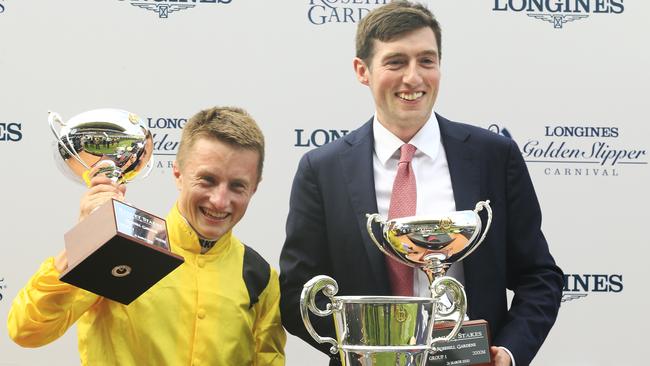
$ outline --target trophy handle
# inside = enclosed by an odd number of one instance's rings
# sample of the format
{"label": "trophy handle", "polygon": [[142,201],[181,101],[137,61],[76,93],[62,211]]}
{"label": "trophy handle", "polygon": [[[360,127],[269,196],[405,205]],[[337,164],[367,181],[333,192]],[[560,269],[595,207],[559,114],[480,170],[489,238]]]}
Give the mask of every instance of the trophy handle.
{"label": "trophy handle", "polygon": [[145,167],[146,171],[145,170],[142,174],[142,179],[148,176],[151,172],[155,164],[155,157],[152,155],[150,159],[150,160]]}
{"label": "trophy handle", "polygon": [[434,320],[438,310],[438,303],[440,298],[449,291],[451,291],[453,296],[454,306],[457,310],[458,318],[454,321],[455,325],[447,336],[443,337],[438,337],[432,340],[432,334],[435,323],[430,327],[428,339],[430,339],[429,345],[432,351],[435,352],[435,344],[442,342],[448,342],[455,338],[460,330],[467,311],[467,306],[466,295],[462,284],[452,277],[444,276],[434,280],[430,287],[434,300]]}
{"label": "trophy handle", "polygon": [[[144,154],[150,154],[149,160],[145,166],[143,171],[134,178],[126,180],[125,179],[125,183],[130,182],[139,181],[147,177],[152,171],[155,165],[155,156],[152,151],[150,152],[145,151]],[[152,139],[151,132],[141,126],[143,132],[147,139]]]}
{"label": "trophy handle", "polygon": [[[329,343],[333,345],[330,349],[330,353],[335,354],[339,351],[339,346],[336,340],[330,337],[321,337],[314,329],[309,318],[308,310],[320,317],[330,316],[335,311],[340,309],[340,304],[334,299],[334,295],[338,292],[338,285],[335,280],[328,276],[320,275],[313,278],[304,285],[300,299],[300,311],[303,322],[309,334],[319,343]],[[331,303],[327,304],[326,310],[322,310],[317,307],[315,303],[315,298],[319,291],[322,291],[324,295],[330,299]]]}
{"label": "trophy handle", "polygon": [[115,162],[111,160],[106,159],[102,160],[95,164],[89,175],[88,184],[90,187],[90,179],[95,176],[103,174],[113,182],[115,183],[118,181],[122,174],[121,170],[116,166]]}
{"label": "trophy handle", "polygon": [[[492,219],[492,211],[490,205],[490,200],[480,201],[476,204],[474,211],[477,214],[485,208],[487,212],[487,221],[483,230],[483,232],[478,242],[466,253],[460,258],[456,261],[459,262],[465,258],[478,248],[485,238],[489,229],[491,225]],[[480,216],[479,218],[478,218],[480,223]]]}
{"label": "trophy handle", "polygon": [[65,126],[66,124],[58,113],[50,111],[48,111],[48,122],[53,133],[57,140],[57,143],[69,154],[73,157],[83,166],[87,169],[91,168],[79,157],[77,153],[72,151],[68,148],[67,144],[63,142],[61,136],[55,127],[55,123],[57,123],[61,126]]}
{"label": "trophy handle", "polygon": [[[372,227],[373,222],[385,223],[385,221],[380,214],[376,213],[374,214],[366,214],[367,220],[366,228],[369,235],[372,241],[380,251],[391,258],[395,258],[392,254],[387,251],[379,242],[376,238],[373,232]],[[409,264],[401,261],[399,261],[405,264]]]}

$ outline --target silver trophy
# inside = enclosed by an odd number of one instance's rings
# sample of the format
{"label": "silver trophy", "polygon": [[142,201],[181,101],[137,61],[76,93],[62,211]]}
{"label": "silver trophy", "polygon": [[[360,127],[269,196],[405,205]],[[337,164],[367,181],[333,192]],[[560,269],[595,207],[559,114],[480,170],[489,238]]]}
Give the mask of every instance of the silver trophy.
{"label": "silver trophy", "polygon": [[[64,235],[68,267],[60,276],[61,280],[123,304],[128,304],[183,262],[183,258],[170,251],[165,221],[166,220],[114,199],[99,207]],[[55,159],[61,171],[75,181],[89,185],[92,178],[102,173],[116,183],[125,183],[146,175],[151,171],[153,154],[153,139],[143,120],[133,113],[117,109],[97,109],[78,114],[66,122],[56,113],[50,112],[48,116],[49,125],[56,138],[55,147]]]}
{"label": "silver trophy", "polygon": [[[477,248],[484,239],[492,219],[492,212],[488,201],[477,203],[474,211],[463,211],[428,217],[407,217],[384,221],[379,214],[368,215],[367,230],[372,240],[380,250],[393,259],[424,271],[430,282],[431,297],[371,296],[335,296],[338,291],[338,284],[332,278],[325,276],[316,276],[304,285],[300,301],[301,316],[307,330],[318,343],[331,343],[330,353],[340,353],[343,366],[389,365],[394,366],[423,366],[430,362],[458,361],[461,365],[489,363],[489,346],[487,325],[486,321],[465,322],[467,305],[464,288],[458,281],[445,275],[450,265],[464,258]],[[309,318],[309,311],[320,317],[332,316],[335,324],[336,338],[322,337],[316,333]],[[316,297],[321,291],[329,300],[323,310],[316,305]],[[379,241],[373,233],[372,226],[377,223],[380,227],[383,237]],[[484,230],[479,213],[484,207],[487,211],[487,220]],[[464,341],[455,339],[459,333],[464,333]],[[457,346],[453,342],[466,342]]]}
{"label": "silver trophy", "polygon": [[78,114],[65,123],[58,113],[49,112],[48,121],[51,129],[56,138],[55,158],[60,169],[66,175],[80,182],[88,183],[93,176],[102,173],[117,182],[122,183],[130,181],[144,171],[143,178],[149,173],[153,164],[153,139],[151,133],[146,129],[144,121],[135,114],[120,109],[95,109]]}
{"label": "silver trophy", "polygon": [[[488,201],[478,201],[474,210],[459,211],[433,216],[414,216],[385,220],[378,214],[367,215],[367,231],[375,245],[386,255],[406,265],[424,270],[431,284],[434,279],[445,275],[451,264],[460,261],[476,250],[483,241],[489,229],[492,219],[492,211]],[[379,222],[383,239],[379,242],[373,232],[372,225]],[[487,220],[484,230],[479,213],[485,208],[487,212]]]}

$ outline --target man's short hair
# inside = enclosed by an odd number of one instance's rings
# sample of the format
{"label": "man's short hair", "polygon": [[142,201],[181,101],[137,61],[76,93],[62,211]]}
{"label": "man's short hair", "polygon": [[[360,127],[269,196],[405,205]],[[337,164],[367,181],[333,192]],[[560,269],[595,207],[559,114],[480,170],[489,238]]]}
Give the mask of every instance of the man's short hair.
{"label": "man's short hair", "polygon": [[243,149],[252,150],[258,153],[259,158],[258,163],[258,181],[261,180],[263,167],[264,155],[264,137],[260,129],[255,121],[245,110],[235,107],[215,107],[203,110],[192,116],[184,126],[180,143],[176,159],[181,167],[186,159],[191,159],[191,156],[187,156],[189,151],[198,138],[205,137],[216,139],[233,147]]}
{"label": "man's short hair", "polygon": [[356,56],[362,60],[369,66],[374,54],[374,40],[378,40],[384,42],[389,42],[409,32],[425,27],[432,29],[436,39],[438,50],[438,57],[441,58],[441,32],[440,25],[431,12],[423,5],[403,0],[395,0],[388,4],[375,9],[368,13],[359,23],[356,35]]}

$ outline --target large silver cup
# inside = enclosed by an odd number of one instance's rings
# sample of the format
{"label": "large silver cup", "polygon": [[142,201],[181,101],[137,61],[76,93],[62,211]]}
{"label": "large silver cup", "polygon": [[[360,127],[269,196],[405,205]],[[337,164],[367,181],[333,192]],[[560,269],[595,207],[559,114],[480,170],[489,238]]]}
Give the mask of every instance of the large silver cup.
{"label": "large silver cup", "polygon": [[116,109],[95,109],[78,114],[66,122],[56,112],[49,112],[48,121],[51,129],[56,138],[55,158],[60,169],[67,176],[77,181],[88,184],[94,175],[104,174],[118,183],[124,183],[132,180],[142,172],[142,178],[149,173],[153,164],[153,139],[144,122],[140,117],[127,111]]}
{"label": "large silver cup", "polygon": [[[300,305],[302,319],[310,335],[319,343],[331,343],[331,354],[340,353],[342,364],[346,366],[424,366],[430,353],[436,352],[436,344],[450,341],[457,334],[462,318],[457,320],[457,325],[447,336],[433,338],[432,333],[434,325],[436,304],[440,301],[441,295],[451,292],[455,294],[457,299],[461,297],[462,287],[454,278],[443,277],[433,281],[434,297],[364,296],[335,296],[339,287],[334,279],[320,274],[306,283],[301,294]],[[337,340],[330,337],[321,337],[314,329],[309,318],[309,311],[321,317],[332,316],[335,324]],[[316,305],[316,297],[320,291],[330,300],[323,311]],[[464,313],[466,307],[465,302],[456,304]]]}

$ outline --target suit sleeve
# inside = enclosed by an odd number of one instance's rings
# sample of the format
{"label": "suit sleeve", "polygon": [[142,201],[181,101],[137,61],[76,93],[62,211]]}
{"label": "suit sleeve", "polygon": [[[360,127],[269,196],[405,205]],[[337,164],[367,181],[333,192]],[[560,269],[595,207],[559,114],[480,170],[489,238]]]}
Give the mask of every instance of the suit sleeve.
{"label": "suit sleeve", "polygon": [[96,295],[66,283],[61,282],[58,278],[60,274],[54,266],[54,257],[45,261],[23,289],[18,293],[11,306],[8,316],[7,324],[9,335],[13,341],[24,347],[39,347],[54,341],[64,334],[78,319],[78,318],[102,298]]}
{"label": "suit sleeve", "polygon": [[280,293],[278,275],[274,269],[271,269],[271,275],[266,289],[262,294],[258,303],[257,319],[254,330],[255,346],[255,366],[284,366],[285,362],[284,349],[286,341],[286,334],[282,326],[279,306],[280,302]]}
{"label": "suit sleeve", "polygon": [[507,170],[507,239],[507,287],[515,293],[507,316],[506,323],[495,336],[494,344],[506,347],[514,356],[517,366],[524,366],[529,364],[541,346],[554,323],[559,310],[563,285],[563,274],[551,255],[545,238],[541,230],[541,210],[524,160],[515,142],[511,140]]}
{"label": "suit sleeve", "polygon": [[[286,228],[286,239],[280,257],[280,274],[282,322],[286,329],[292,334],[296,335],[328,355],[332,356],[329,352],[330,344],[319,345],[307,332],[300,315],[300,296],[304,284],[316,275],[331,274],[330,258],[323,201],[319,180],[310,160],[310,154],[305,154],[300,161],[293,183],[290,199],[290,205]],[[311,316],[311,321],[317,333],[322,336],[334,337],[334,324],[330,317],[322,318]],[[324,308],[325,304],[320,304],[319,308]]]}

